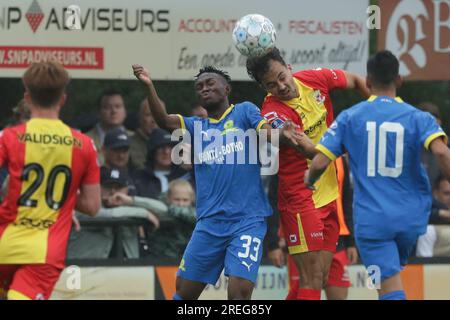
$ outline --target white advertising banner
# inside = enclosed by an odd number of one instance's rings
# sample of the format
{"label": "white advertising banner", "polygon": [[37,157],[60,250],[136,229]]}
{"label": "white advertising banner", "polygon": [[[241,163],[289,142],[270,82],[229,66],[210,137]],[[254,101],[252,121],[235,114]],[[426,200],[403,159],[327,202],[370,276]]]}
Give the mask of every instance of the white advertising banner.
{"label": "white advertising banner", "polygon": [[131,64],[138,63],[147,66],[155,80],[191,80],[201,66],[213,65],[228,71],[234,80],[249,80],[245,67],[245,60],[234,47],[232,40],[232,32],[235,22],[241,17],[250,13],[258,13],[266,16],[273,22],[277,30],[277,45],[282,51],[286,60],[296,70],[324,66],[343,69],[364,74],[368,51],[368,30],[366,26],[368,0],[348,0],[344,1],[326,0],[284,0],[278,3],[255,0],[212,1],[208,0],[132,0],[128,1],[118,0],[1,0],[0,5],[0,77],[20,77],[31,62],[51,59],[60,61],[69,69],[73,78],[132,79]]}
{"label": "white advertising banner", "polygon": [[[92,300],[102,300],[129,299],[138,300],[171,299],[175,290],[175,280],[176,266],[155,267],[151,266],[137,267],[86,267],[68,266],[62,273],[51,296],[52,300],[71,300],[75,299]],[[450,267],[445,264],[436,264],[434,265],[408,265],[401,275],[404,287],[408,300],[450,300]],[[287,296],[289,285],[289,280],[286,267],[280,268],[265,265],[260,267],[256,284],[251,299],[262,300],[283,300]],[[348,273],[351,283],[348,293],[348,300],[374,300],[378,299],[377,291],[371,283],[363,265],[348,266]],[[199,298],[203,300],[227,300],[228,279],[222,274],[214,287],[209,284]],[[156,293],[157,281],[163,295]],[[322,291],[322,299],[326,299],[325,291]]]}
{"label": "white advertising banner", "polygon": [[[283,300],[286,296],[288,291],[289,281],[286,268],[278,268],[271,266],[260,266],[257,281],[252,295],[252,299],[261,300]],[[203,300],[226,300],[227,298],[228,278],[222,273],[215,286],[208,285],[205,289],[200,297]]]}
{"label": "white advertising banner", "polygon": [[155,300],[155,276],[154,267],[149,266],[141,267],[86,267],[68,266],[63,271],[55,287],[50,299],[55,300]]}

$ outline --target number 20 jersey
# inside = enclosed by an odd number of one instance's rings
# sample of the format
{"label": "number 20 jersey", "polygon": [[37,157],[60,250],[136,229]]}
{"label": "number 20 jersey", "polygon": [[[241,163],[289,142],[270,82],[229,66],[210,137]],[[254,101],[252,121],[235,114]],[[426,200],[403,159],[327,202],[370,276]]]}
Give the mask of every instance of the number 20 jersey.
{"label": "number 20 jersey", "polygon": [[332,160],[341,155],[347,150],[350,158],[350,166],[354,179],[354,193],[353,216],[355,227],[354,231],[356,236],[372,239],[391,237],[399,232],[409,232],[424,233],[431,208],[431,187],[421,160],[422,149],[427,149],[433,140],[440,137],[448,138],[431,114],[421,111],[397,98],[373,96],[366,100],[341,113],[322,138],[317,148]]}
{"label": "number 20 jersey", "polygon": [[7,167],[9,174],[8,192],[0,207],[0,264],[50,264],[60,268],[64,266],[67,244],[72,222],[72,216],[79,187],[83,184],[99,184],[99,170],[96,158],[96,151],[91,139],[79,132],[70,128],[59,120],[35,118],[24,124],[6,129],[0,133],[0,167]]}

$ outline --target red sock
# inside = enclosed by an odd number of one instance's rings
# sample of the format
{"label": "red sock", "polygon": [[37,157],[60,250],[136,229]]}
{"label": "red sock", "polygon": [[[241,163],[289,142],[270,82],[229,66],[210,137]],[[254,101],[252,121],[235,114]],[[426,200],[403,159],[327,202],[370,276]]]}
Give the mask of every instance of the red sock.
{"label": "red sock", "polygon": [[297,299],[298,300],[320,300],[321,296],[321,290],[310,289],[304,288],[300,288],[298,292]]}

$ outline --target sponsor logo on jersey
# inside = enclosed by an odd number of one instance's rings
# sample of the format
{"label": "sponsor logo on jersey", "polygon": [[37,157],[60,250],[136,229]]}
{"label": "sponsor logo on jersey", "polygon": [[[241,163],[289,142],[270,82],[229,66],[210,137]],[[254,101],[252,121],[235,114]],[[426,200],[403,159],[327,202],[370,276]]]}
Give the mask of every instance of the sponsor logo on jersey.
{"label": "sponsor logo on jersey", "polygon": [[44,230],[50,228],[54,223],[54,221],[46,219],[38,219],[24,218],[20,218],[20,219],[12,224],[15,226],[22,226],[26,228],[33,229]]}
{"label": "sponsor logo on jersey", "polygon": [[252,263],[248,264],[244,261],[242,261],[241,264],[243,264],[246,268],[247,266],[248,272],[250,272],[250,268],[252,265]]}
{"label": "sponsor logo on jersey", "polygon": [[234,124],[233,120],[229,119],[224,124],[224,129],[221,134],[224,135],[228,132],[234,131],[238,131],[239,129],[234,126]]}
{"label": "sponsor logo on jersey", "polygon": [[288,119],[283,119],[275,112],[269,112],[264,116],[269,123],[271,124],[272,128],[277,129],[278,129],[283,127],[285,122]]}
{"label": "sponsor logo on jersey", "polygon": [[325,123],[327,114],[326,112],[321,118],[321,119],[305,130],[304,133],[308,135],[312,134],[317,128],[319,128]]}
{"label": "sponsor logo on jersey", "polygon": [[323,239],[323,232],[312,232],[311,235],[312,238],[319,238]]}
{"label": "sponsor logo on jersey", "polygon": [[23,143],[31,143],[48,145],[51,144],[56,145],[60,145],[73,146],[81,148],[83,143],[79,140],[71,136],[62,136],[54,134],[52,135],[48,134],[24,133],[19,133],[18,136],[19,141]]}

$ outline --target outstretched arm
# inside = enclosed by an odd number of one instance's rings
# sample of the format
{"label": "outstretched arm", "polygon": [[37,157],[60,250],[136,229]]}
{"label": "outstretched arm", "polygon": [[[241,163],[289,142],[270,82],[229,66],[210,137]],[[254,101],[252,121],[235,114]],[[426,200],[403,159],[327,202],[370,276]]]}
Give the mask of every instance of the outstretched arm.
{"label": "outstretched arm", "polygon": [[270,142],[272,140],[272,136],[275,131],[279,131],[280,145],[286,145],[293,148],[306,157],[312,159],[317,152],[314,144],[305,133],[298,129],[298,127],[291,121],[286,121],[281,129],[274,129],[267,123],[262,126],[262,129],[266,129],[268,136]]}
{"label": "outstretched arm", "polygon": [[443,139],[439,137],[435,139],[430,143],[430,147],[429,147],[431,151],[435,156],[438,162],[441,171],[450,182],[450,150],[446,144],[445,144]]}
{"label": "outstretched arm", "polygon": [[344,71],[347,83],[347,89],[354,89],[357,91],[363,96],[367,98],[370,96],[370,92],[366,85],[366,79],[356,74],[346,71]]}
{"label": "outstretched arm", "polygon": [[149,73],[143,66],[136,64],[132,65],[133,72],[137,79],[147,87],[148,91],[148,100],[151,111],[158,125],[158,126],[171,132],[177,129],[181,128],[181,122],[179,116],[170,114],[167,114],[166,110],[163,103],[158,96],[152,80],[151,79]]}

